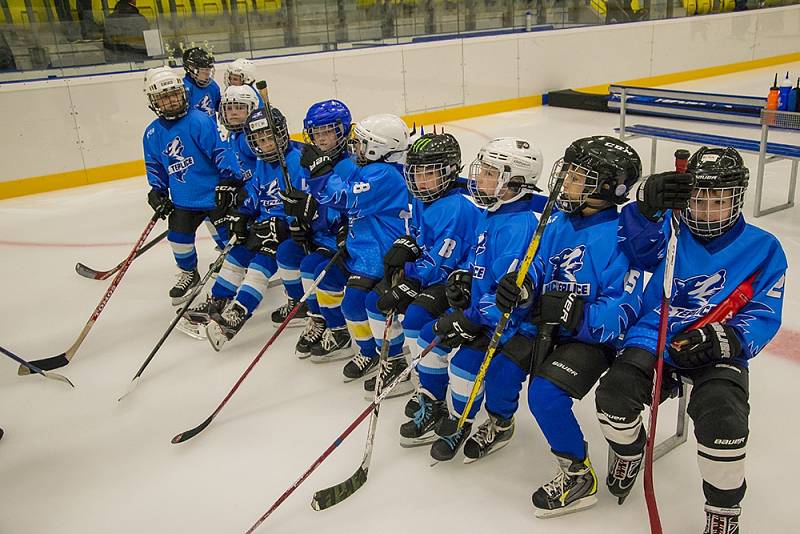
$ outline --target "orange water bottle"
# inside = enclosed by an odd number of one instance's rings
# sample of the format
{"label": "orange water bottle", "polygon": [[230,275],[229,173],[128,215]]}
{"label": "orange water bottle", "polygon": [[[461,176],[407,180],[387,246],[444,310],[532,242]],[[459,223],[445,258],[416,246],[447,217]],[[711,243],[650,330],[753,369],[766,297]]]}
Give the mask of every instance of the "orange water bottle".
{"label": "orange water bottle", "polygon": [[780,91],[778,85],[777,78],[777,74],[776,72],[773,86],[770,88],[769,93],[767,99],[766,109],[771,110],[777,110],[779,105],[779,99]]}

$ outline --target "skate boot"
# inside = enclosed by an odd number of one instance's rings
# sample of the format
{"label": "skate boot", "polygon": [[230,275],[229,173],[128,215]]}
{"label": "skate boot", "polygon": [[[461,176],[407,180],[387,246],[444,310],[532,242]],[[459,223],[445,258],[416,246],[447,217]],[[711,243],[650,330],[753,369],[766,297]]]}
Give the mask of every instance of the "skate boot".
{"label": "skate boot", "polygon": [[[382,383],[384,388],[398,377],[408,366],[405,355],[401,355],[388,359],[381,370]],[[399,382],[385,398],[392,398],[405,395],[412,392],[415,389],[409,375],[403,381]],[[364,383],[364,398],[370,401],[374,399],[375,386],[377,377],[368,378]]]}
{"label": "skate boot", "polygon": [[631,456],[623,456],[617,455],[611,448],[611,453],[613,456],[612,462],[609,467],[606,482],[609,492],[618,499],[618,504],[621,506],[629,494],[632,490],[642,464],[642,454]]}
{"label": "skate boot", "polygon": [[[271,317],[272,322],[275,327],[280,326],[286,319],[291,311],[297,303],[297,301],[289,298],[287,303],[272,312]],[[306,304],[304,301],[299,307],[296,313],[286,326],[286,328],[299,327],[303,326],[308,315],[308,309]]]}
{"label": "skate boot", "polygon": [[180,320],[176,325],[176,329],[195,339],[206,339],[205,328],[213,314],[219,314],[225,307],[230,299],[222,298],[216,298],[208,295],[205,301],[186,310]]}
{"label": "skate boot", "polygon": [[407,402],[404,408],[404,412],[405,416],[411,418],[415,416],[416,412],[420,409],[419,397],[420,391],[418,387],[416,392]]}
{"label": "skate boot", "polygon": [[352,356],[351,339],[348,329],[345,326],[332,329],[326,328],[323,333],[320,341],[311,347],[311,361],[315,363],[323,363],[341,360]]}
{"label": "skate boot", "polygon": [[377,356],[370,358],[364,356],[359,353],[346,364],[343,369],[344,381],[347,382],[371,376],[377,372],[380,358]]}
{"label": "skate boot", "polygon": [[706,525],[704,530],[704,534],[739,534],[739,517],[741,513],[741,509],[739,506],[728,508],[717,507],[705,504],[706,520]]}
{"label": "skate boot", "polygon": [[431,445],[430,454],[433,459],[437,461],[448,461],[454,458],[460,448],[469,436],[472,425],[471,423],[466,423],[458,430],[458,419],[450,416],[441,420],[435,431],[439,438]]}
{"label": "skate boot", "polygon": [[513,417],[506,419],[502,419],[490,413],[488,418],[466,442],[464,446],[465,463],[471,463],[485,456],[501,449],[509,443],[514,434],[515,425]]}
{"label": "skate boot", "polygon": [[540,518],[549,518],[581,510],[596,505],[597,479],[588,457],[581,462],[572,457],[556,455],[559,466],[559,471],[555,478],[538,489],[532,496],[532,500],[536,516]]}
{"label": "skate boot", "polygon": [[418,408],[417,412],[412,414],[412,419],[404,423],[400,426],[400,445],[407,448],[430,444],[438,438],[434,430],[441,420],[447,416],[447,411],[444,400],[433,400],[427,393],[420,391],[415,394]]}
{"label": "skate boot", "polygon": [[311,356],[311,349],[314,345],[319,343],[322,338],[323,334],[326,329],[326,324],[323,316],[314,315],[310,315],[306,318],[305,327],[298,340],[295,349],[297,357],[301,359],[307,358]]}
{"label": "skate boot", "polygon": [[220,351],[224,343],[232,339],[241,328],[248,318],[248,312],[241,304],[236,301],[232,301],[225,309],[219,317],[213,317],[206,328],[206,334],[209,341],[215,351]]}
{"label": "skate boot", "polygon": [[180,270],[177,276],[178,280],[175,285],[170,289],[169,294],[173,306],[179,306],[185,303],[189,298],[193,289],[200,283],[200,276],[198,271],[195,269],[191,271]]}

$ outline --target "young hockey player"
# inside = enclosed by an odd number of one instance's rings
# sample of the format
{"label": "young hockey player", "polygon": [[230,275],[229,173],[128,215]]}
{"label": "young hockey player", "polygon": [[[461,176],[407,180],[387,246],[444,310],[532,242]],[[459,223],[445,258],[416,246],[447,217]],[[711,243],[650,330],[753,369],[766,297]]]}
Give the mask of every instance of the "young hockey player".
{"label": "young hockey player", "polygon": [[[439,336],[439,344],[420,361],[417,367],[420,383],[418,394],[406,407],[406,414],[413,419],[400,426],[401,446],[415,446],[433,442],[429,453],[436,461],[451,460],[468,436],[475,413],[480,406],[480,398],[476,402],[467,422],[461,429],[457,429],[457,421],[465,406],[474,379],[488,346],[491,332],[501,315],[494,302],[497,283],[503,275],[516,267],[524,254],[537,226],[537,218],[533,210],[536,184],[542,168],[542,153],[528,141],[514,138],[500,138],[490,142],[481,149],[470,167],[468,185],[472,199],[485,210],[476,227],[476,244],[469,256],[470,272],[454,271],[447,281],[448,300],[454,309],[422,328],[418,343],[423,348]],[[524,315],[517,311],[511,318],[511,326],[517,325]],[[517,343],[508,336],[503,336],[503,345],[513,348]],[[449,403],[445,402],[450,381]]]}
{"label": "young hockey player", "polygon": [[[750,173],[736,149],[701,148],[689,159],[687,174],[665,173],[650,176],[639,189],[636,203],[623,210],[622,246],[645,268],[655,271],[645,291],[641,317],[626,333],[622,352],[600,382],[596,395],[597,415],[614,455],[606,481],[610,491],[622,502],[631,490],[640,468],[647,436],[640,417],[645,403],[650,405],[664,273],[664,249],[671,227],[660,222],[664,216],[670,217],[669,208],[680,209],[680,233],[678,238],[664,362],[665,381],[676,385],[682,376],[693,381],[688,411],[693,421],[703,492],[705,496],[706,534],[739,533],[740,504],[746,489],[744,470],[749,414],[748,363],[769,343],[780,327],[787,262],[782,247],[774,236],[745,222],[741,212]],[[752,298],[730,317],[699,326],[697,322],[725,307],[724,301],[745,283],[750,285]]]}
{"label": "young hockey player", "polygon": [[200,110],[215,119],[221,98],[221,92],[217,82],[213,79],[214,73],[214,57],[209,51],[199,47],[193,47],[185,50],[182,57],[183,66],[186,73],[184,80],[189,106]]}
{"label": "young hockey player", "polygon": [[241,86],[245,85],[253,87],[256,81],[256,66],[252,61],[245,58],[237,58],[226,66],[224,76],[224,85],[226,89],[232,86]]}
{"label": "young hockey player", "polygon": [[580,510],[596,503],[597,480],[589,459],[584,436],[572,410],[573,401],[582,399],[611,364],[618,348],[620,337],[635,319],[640,308],[643,280],[642,272],[632,268],[627,257],[617,244],[619,217],[617,206],[626,201],[628,193],[641,176],[641,159],[629,145],[613,137],[596,136],[575,140],[554,167],[550,180],[551,191],[559,178],[563,178],[563,185],[557,198],[558,211],[549,220],[536,255],[520,289],[516,284],[516,271],[505,275],[498,286],[496,300],[498,308],[505,312],[520,304],[524,308],[535,306],[531,323],[521,325],[520,330],[534,337],[539,329],[555,325],[552,348],[543,339],[521,359],[515,359],[512,354],[502,354],[493,360],[486,378],[486,406],[489,418],[464,447],[468,459],[477,459],[507,444],[511,436],[520,388],[528,373],[534,371],[528,390],[529,407],[558,462],[559,470],[555,478],[538,489],[532,496],[536,517],[549,517]]}
{"label": "young hockey player", "polygon": [[224,343],[232,339],[259,305],[268,287],[269,279],[278,269],[275,258],[278,245],[289,236],[288,227],[278,191],[287,189],[278,155],[283,152],[290,179],[294,184],[300,174],[300,152],[293,142],[289,141],[285,118],[277,108],[272,107],[272,119],[276,132],[270,128],[265,109],[257,109],[247,119],[244,129],[248,144],[259,159],[255,174],[232,198],[224,191],[220,196],[220,204],[229,208],[232,230],[241,244],[235,245],[225,260],[210,295],[210,308],[220,309],[220,302],[228,301],[221,314],[210,310],[210,319],[205,332],[214,350],[220,350]]}
{"label": "young hockey player", "polygon": [[[476,238],[475,231],[481,211],[463,194],[467,192],[457,181],[462,166],[460,145],[452,134],[424,134],[409,147],[404,168],[405,183],[413,196],[410,225],[411,234],[397,239],[384,257],[384,277],[367,298],[367,309],[374,340],[382,340],[388,312],[404,315],[402,322],[396,316],[389,333],[388,361],[382,370],[384,385],[392,380],[408,366],[402,348],[407,336],[416,354],[417,338],[422,327],[444,313],[448,307],[444,283],[452,271],[465,263]],[[412,380],[408,379],[393,389],[391,396],[398,396],[413,391]],[[372,399],[375,383],[375,376],[364,382],[366,397]]]}
{"label": "young hockey player", "polygon": [[148,70],[145,79],[145,92],[151,109],[159,117],[146,128],[143,138],[144,155],[148,182],[152,188],[148,195],[148,204],[163,217],[168,217],[169,233],[168,238],[180,271],[177,284],[168,292],[174,305],[182,304],[200,279],[197,269],[197,256],[194,243],[197,228],[208,217],[217,222],[218,245],[223,247],[228,235],[215,204],[215,189],[221,180],[240,180],[239,167],[227,146],[219,137],[214,121],[198,110],[189,107],[186,91],[179,77],[166,66]]}
{"label": "young hockey player", "polygon": [[332,158],[314,144],[305,145],[301,164],[310,171],[309,186],[320,190],[319,198],[299,191],[285,195],[286,213],[303,221],[312,221],[318,206],[323,205],[346,214],[349,224],[346,245],[347,256],[344,262],[332,267],[318,288],[317,295],[328,326],[319,345],[312,347],[312,356],[322,359],[341,355],[351,344],[350,332],[355,338],[361,352],[342,369],[346,382],[360,378],[375,370],[378,362],[377,348],[369,326],[365,303],[367,294],[383,277],[382,258],[396,238],[407,233],[404,217],[408,218],[408,196],[400,164],[408,145],[408,128],[399,117],[389,114],[369,116],[355,126],[351,146],[358,168],[350,177],[334,174]]}
{"label": "young hockey player", "polygon": [[[325,205],[318,205],[317,213],[310,225],[302,224],[293,219],[290,225],[292,240],[285,241],[279,248],[277,258],[281,278],[288,297],[288,302],[273,312],[272,320],[275,325],[281,324],[315,278],[314,272],[328,263],[337,249],[337,234],[343,241],[347,231],[346,215]],[[313,144],[331,158],[333,165],[333,173],[347,181],[357,168],[354,162],[345,149],[345,143],[350,133],[351,123],[350,111],[345,104],[337,100],[328,100],[313,104],[308,110],[304,120],[304,136],[307,143]],[[305,327],[296,344],[296,354],[301,358],[312,356],[312,347],[321,344],[326,328],[326,321],[314,291],[307,299],[290,324],[301,324],[305,319]],[[333,317],[333,327],[345,327],[344,319],[339,309],[342,302],[335,300],[324,301],[325,315]],[[304,190],[319,200],[327,183],[326,179],[310,179],[304,171]],[[328,361],[334,356],[317,347],[314,362]],[[326,340],[332,339],[331,334],[326,334]]]}

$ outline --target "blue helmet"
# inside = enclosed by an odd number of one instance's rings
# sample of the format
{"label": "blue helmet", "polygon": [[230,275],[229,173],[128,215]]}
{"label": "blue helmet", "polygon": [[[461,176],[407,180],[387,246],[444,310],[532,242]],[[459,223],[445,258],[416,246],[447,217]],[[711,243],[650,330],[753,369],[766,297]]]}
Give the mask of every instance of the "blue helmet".
{"label": "blue helmet", "polygon": [[[286,120],[284,116],[277,107],[272,107],[272,121],[278,134],[273,136],[267,118],[267,114],[265,108],[259,108],[253,111],[245,121],[243,130],[249,147],[258,158],[270,162],[278,161],[279,152],[276,148],[280,146],[280,150],[285,152],[289,139]],[[274,143],[271,149],[265,150],[260,146],[259,141],[273,139],[277,138],[277,147]]]}
{"label": "blue helmet", "polygon": [[[351,128],[352,118],[350,111],[345,104],[337,100],[326,100],[312,105],[309,109],[303,122],[304,130],[304,136],[306,143],[315,144],[327,155],[333,158],[338,157],[343,150],[349,137]],[[319,135],[329,131],[335,134],[335,141],[324,138]]]}

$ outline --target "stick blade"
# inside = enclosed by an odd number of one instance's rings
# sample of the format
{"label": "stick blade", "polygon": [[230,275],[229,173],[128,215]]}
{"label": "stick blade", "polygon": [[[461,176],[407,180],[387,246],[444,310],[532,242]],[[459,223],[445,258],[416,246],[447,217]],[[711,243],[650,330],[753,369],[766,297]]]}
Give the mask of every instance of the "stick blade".
{"label": "stick blade", "polygon": [[76,273],[83,277],[98,280],[103,279],[104,272],[97,271],[79,262],[75,266]]}
{"label": "stick blade", "polygon": [[366,483],[368,472],[363,466],[359,466],[355,473],[348,479],[336,485],[315,492],[311,504],[312,508],[317,511],[325,510],[343,501],[352,495]]}
{"label": "stick blade", "polygon": [[44,375],[47,378],[52,379],[63,382],[74,388],[75,386],[67,377],[58,373],[52,372],[46,372],[45,370]]}
{"label": "stick blade", "polygon": [[192,438],[208,427],[214,417],[209,416],[206,420],[199,425],[189,430],[183,432],[179,434],[172,438],[171,443],[175,444],[182,443]]}
{"label": "stick blade", "polygon": [[[63,367],[70,364],[65,352],[56,356],[28,362],[44,371],[49,371]],[[30,375],[31,371],[27,367],[20,365],[18,371],[18,375],[21,376]]]}
{"label": "stick blade", "polygon": [[126,392],[118,398],[118,402],[122,401],[122,400],[132,392],[138,384],[139,379],[138,375],[132,379],[127,388]]}

